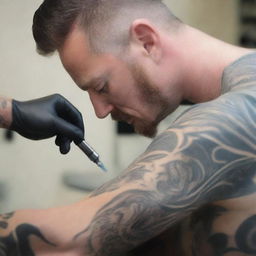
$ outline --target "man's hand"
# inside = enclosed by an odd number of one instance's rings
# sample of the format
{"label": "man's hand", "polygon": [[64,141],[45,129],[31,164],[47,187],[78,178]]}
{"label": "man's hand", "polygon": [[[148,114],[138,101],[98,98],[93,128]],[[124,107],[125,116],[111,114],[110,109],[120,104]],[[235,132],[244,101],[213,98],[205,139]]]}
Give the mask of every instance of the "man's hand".
{"label": "man's hand", "polygon": [[56,143],[60,148],[60,152],[64,154],[68,153],[70,149],[70,145],[72,141],[79,142],[84,138],[84,126],[82,116],[80,112],[66,99],[62,96],[58,94],[54,94],[49,96],[25,102],[21,102],[14,100],[12,102],[12,122],[10,129],[15,131],[27,138],[35,140],[50,138],[56,135]]}

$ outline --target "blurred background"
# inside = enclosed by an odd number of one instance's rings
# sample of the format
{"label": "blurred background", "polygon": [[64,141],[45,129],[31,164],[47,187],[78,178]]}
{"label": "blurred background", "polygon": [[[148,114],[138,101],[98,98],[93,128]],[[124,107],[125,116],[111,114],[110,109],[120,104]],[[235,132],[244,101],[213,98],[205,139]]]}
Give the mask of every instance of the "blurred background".
{"label": "blurred background", "polygon": [[[117,175],[140,154],[144,151],[151,140],[136,135],[127,127],[122,124],[117,125],[109,118],[102,120],[98,120],[95,115],[86,93],[77,88],[75,84],[64,70],[57,56],[47,57],[41,57],[36,53],[31,31],[32,19],[34,13],[40,4],[42,0],[0,0],[0,94],[19,100],[27,100],[55,93],[60,93],[72,102],[83,114],[86,127],[86,139],[94,147],[109,170],[108,174],[104,174],[92,163],[73,145],[70,153],[64,156],[59,153],[53,139],[42,141],[31,141],[2,129],[0,131],[0,212],[7,212],[15,209],[30,208],[46,208],[71,203],[86,196],[88,190],[98,186],[105,181]],[[227,42],[252,47],[256,47],[256,0],[166,0],[165,2],[177,16],[185,22],[203,31]],[[160,130],[170,125],[171,121],[184,108],[182,108],[161,123]]]}

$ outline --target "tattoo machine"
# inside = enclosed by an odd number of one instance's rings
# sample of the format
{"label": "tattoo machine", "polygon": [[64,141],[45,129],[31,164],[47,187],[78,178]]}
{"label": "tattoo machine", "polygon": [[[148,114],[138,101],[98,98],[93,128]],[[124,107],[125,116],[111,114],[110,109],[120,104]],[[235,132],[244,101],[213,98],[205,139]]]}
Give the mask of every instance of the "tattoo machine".
{"label": "tattoo machine", "polygon": [[84,152],[87,157],[105,172],[107,172],[107,170],[104,165],[100,160],[99,158],[99,154],[86,142],[85,141],[84,139],[83,141],[77,144],[76,145]]}

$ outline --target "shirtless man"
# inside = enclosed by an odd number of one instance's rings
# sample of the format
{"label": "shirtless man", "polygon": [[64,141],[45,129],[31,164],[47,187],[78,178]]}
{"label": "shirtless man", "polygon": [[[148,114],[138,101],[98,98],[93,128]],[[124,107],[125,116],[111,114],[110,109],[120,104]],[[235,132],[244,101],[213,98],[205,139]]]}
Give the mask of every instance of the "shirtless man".
{"label": "shirtless man", "polygon": [[226,44],[182,23],[158,0],[109,0],[105,1],[45,0],[34,16],[33,30],[39,53],[48,54],[57,50],[64,67],[79,87],[88,92],[97,116],[103,118],[110,114],[113,118],[131,123],[137,132],[149,136],[155,136],[157,124],[175,109],[184,99],[196,104],[184,113],[165,131],[157,136],[142,155],[138,158],[119,176],[95,191],[88,198],[69,206],[43,210],[24,210],[2,216],[1,245],[2,255],[110,255],[160,255],[227,256],[256,255],[255,246],[255,197],[256,138],[255,134],[256,80],[255,52],[250,50]]}

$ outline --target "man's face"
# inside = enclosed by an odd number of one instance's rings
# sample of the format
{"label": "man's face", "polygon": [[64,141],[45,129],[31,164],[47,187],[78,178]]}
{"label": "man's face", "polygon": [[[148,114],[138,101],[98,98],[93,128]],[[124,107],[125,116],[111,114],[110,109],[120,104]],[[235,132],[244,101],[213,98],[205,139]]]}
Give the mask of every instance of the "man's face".
{"label": "man's face", "polygon": [[[157,132],[157,127],[158,123],[168,115],[169,105],[167,101],[162,97],[161,97],[159,89],[153,84],[152,84],[142,68],[138,65],[134,64],[132,65],[127,65],[128,69],[130,72],[136,88],[138,95],[138,99],[141,104],[141,108],[147,108],[148,113],[152,113],[152,119],[143,119],[143,117],[130,116],[130,115],[123,112],[117,108],[112,111],[111,114],[112,119],[119,121],[124,121],[129,123],[133,125],[136,132],[145,136],[149,137],[153,137]],[[154,114],[154,109],[157,109],[156,114]]]}
{"label": "man's face", "polygon": [[110,54],[105,54],[95,55],[90,51],[88,42],[84,33],[78,29],[74,29],[68,37],[63,47],[59,51],[61,60],[64,66],[73,79],[80,88],[88,92],[96,114],[98,118],[103,118],[110,114],[114,120],[124,121],[134,126],[136,132],[149,137],[153,137],[156,133],[157,124],[170,113],[168,102],[162,96],[156,85],[152,84],[141,66],[130,63],[128,64]]}

